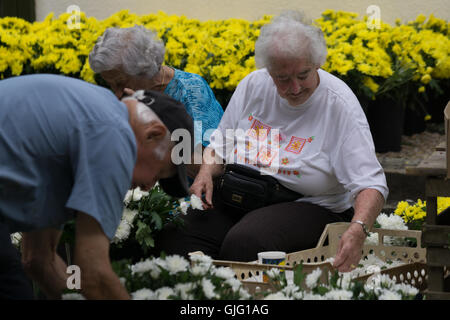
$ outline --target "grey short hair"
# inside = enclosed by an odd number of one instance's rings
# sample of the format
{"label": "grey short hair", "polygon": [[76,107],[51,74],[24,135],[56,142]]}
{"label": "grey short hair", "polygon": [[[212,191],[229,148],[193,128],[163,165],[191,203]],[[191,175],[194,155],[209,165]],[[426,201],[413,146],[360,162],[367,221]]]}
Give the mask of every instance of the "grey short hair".
{"label": "grey short hair", "polygon": [[96,44],[89,55],[89,62],[91,67],[94,72],[99,73],[111,70],[120,70],[131,76],[146,76],[151,78],[159,71],[164,59],[165,50],[164,43],[156,36],[158,35],[142,26],[136,26],[129,28],[117,28],[113,27],[106,29],[103,35],[99,37]]}
{"label": "grey short hair", "polygon": [[[321,29],[312,25],[310,20],[301,12],[290,10],[282,13],[273,19],[270,23],[265,25],[261,28],[260,35],[255,44],[255,61],[258,68],[266,68],[270,69],[270,60],[276,55],[280,55],[284,57],[289,57],[308,58],[309,62],[318,67],[322,66],[326,62],[327,48],[323,33]],[[273,48],[279,50],[275,55]]]}

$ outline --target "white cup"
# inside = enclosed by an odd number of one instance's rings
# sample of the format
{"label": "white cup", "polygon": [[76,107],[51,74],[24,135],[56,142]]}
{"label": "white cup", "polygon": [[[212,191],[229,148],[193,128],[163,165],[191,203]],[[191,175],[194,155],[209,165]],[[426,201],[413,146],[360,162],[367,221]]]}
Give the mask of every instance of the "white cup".
{"label": "white cup", "polygon": [[[258,256],[258,263],[261,264],[285,265],[286,256],[286,252],[280,251],[266,251],[264,252],[259,252],[257,256]],[[261,278],[259,279],[264,282],[268,282],[268,278],[265,271],[263,274]]]}

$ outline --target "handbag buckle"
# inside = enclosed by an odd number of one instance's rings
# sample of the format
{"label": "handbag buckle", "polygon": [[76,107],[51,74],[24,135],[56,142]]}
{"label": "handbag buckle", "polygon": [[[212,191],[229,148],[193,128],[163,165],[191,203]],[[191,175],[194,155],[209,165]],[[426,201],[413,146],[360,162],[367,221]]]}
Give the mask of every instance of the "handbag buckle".
{"label": "handbag buckle", "polygon": [[240,195],[236,194],[232,194],[231,200],[234,202],[241,203],[242,203],[242,201],[243,197]]}

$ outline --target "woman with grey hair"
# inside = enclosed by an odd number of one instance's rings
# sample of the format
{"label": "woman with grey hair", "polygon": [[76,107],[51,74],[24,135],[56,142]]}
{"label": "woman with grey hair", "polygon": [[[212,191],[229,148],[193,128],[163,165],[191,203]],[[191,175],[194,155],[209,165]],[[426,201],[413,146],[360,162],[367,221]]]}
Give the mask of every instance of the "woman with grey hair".
{"label": "woman with grey hair", "polygon": [[[204,207],[212,211],[207,214],[193,210],[185,217],[186,227],[180,232],[167,231],[159,241],[166,254],[183,254],[199,250],[215,258],[227,260],[251,261],[257,259],[257,252],[273,250],[291,252],[314,248],[327,223],[352,222],[341,238],[334,262],[335,267],[344,272],[358,265],[366,235],[380,212],[388,195],[386,180],[383,170],[377,159],[368,123],[356,96],[344,82],[320,68],[326,60],[326,44],[321,30],[307,23],[300,13],[288,10],[263,27],[255,46],[255,57],[259,70],[252,72],[240,82],[229,103],[217,130],[211,137],[211,143],[205,151],[204,161],[190,191],[198,196],[205,195]],[[274,177],[282,189],[268,187],[267,202],[253,192],[238,187],[250,184],[228,169],[232,162],[240,164],[240,174],[255,180],[255,175],[248,172],[251,168]],[[243,134],[235,135],[234,140],[226,139],[228,129],[240,130]],[[282,199],[290,198],[294,200],[273,200],[276,193]],[[223,166],[217,159],[226,161],[228,168]],[[258,199],[257,207],[250,199]]]}
{"label": "woman with grey hair", "polygon": [[141,89],[159,91],[184,104],[189,114],[193,118],[195,126],[195,146],[202,145],[206,147],[209,143],[209,135],[212,130],[207,129],[216,129],[223,114],[223,110],[206,81],[199,75],[185,72],[169,66],[163,65],[165,50],[164,44],[155,33],[142,26],[136,26],[129,28],[108,28],[97,41],[89,56],[89,62],[93,71],[100,74],[109,85],[119,99],[128,93],[126,89],[134,91]]}

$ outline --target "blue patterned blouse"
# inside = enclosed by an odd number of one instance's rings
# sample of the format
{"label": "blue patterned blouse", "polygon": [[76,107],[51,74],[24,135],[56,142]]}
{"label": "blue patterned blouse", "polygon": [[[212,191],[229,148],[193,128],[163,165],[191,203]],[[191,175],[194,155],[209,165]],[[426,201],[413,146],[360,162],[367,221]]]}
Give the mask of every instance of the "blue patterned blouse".
{"label": "blue patterned blouse", "polygon": [[196,74],[186,72],[173,68],[175,72],[174,76],[165,89],[164,93],[179,101],[185,105],[187,111],[194,120],[195,145],[202,143],[206,148],[209,144],[209,141],[212,130],[205,132],[209,129],[216,129],[218,126],[223,114],[223,109],[215,97],[207,82],[200,76]]}

